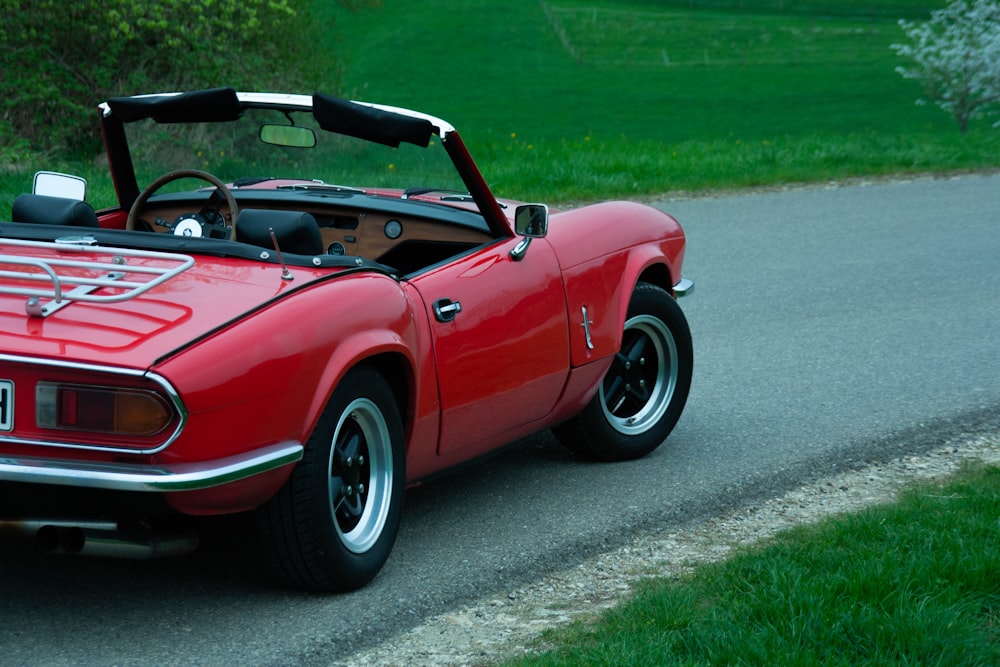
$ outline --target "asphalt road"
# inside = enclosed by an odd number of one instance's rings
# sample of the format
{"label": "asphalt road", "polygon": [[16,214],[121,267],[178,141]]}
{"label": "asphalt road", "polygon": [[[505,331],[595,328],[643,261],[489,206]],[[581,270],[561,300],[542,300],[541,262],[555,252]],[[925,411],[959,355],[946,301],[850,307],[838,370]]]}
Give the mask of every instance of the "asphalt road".
{"label": "asphalt road", "polygon": [[683,221],[690,237],[686,273],[698,283],[694,295],[682,301],[693,331],[696,355],[694,384],[686,412],[668,442],[643,461],[605,466],[576,461],[546,434],[524,440],[498,456],[410,492],[401,535],[386,569],[368,588],[350,595],[328,597],[287,592],[260,576],[244,526],[234,521],[211,524],[204,547],[192,556],[169,560],[134,562],[38,555],[29,549],[7,546],[0,552],[0,663],[7,665],[328,665],[340,656],[468,598],[506,590],[549,569],[561,567],[639,532],[668,528],[746,500],[780,492],[798,482],[866,461],[922,451],[960,434],[1000,428],[1000,174],[675,201],[660,204]]}

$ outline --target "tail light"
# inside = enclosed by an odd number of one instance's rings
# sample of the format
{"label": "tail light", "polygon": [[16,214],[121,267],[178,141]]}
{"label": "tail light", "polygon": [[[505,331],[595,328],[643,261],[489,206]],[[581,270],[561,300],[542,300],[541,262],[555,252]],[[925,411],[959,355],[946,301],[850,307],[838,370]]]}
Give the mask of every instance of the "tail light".
{"label": "tail light", "polygon": [[160,433],[170,425],[175,416],[172,406],[166,399],[154,391],[138,388],[125,388],[49,382],[39,382],[36,386],[36,422],[39,427],[70,430],[130,437],[149,437]]}

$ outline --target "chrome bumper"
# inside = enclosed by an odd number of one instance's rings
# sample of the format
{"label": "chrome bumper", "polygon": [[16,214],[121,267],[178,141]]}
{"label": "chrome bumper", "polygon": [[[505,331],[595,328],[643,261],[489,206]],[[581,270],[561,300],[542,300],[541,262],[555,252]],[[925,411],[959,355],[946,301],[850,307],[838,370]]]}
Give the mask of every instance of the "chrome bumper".
{"label": "chrome bumper", "polygon": [[163,465],[150,465],[123,463],[103,463],[31,457],[0,457],[0,481],[144,492],[172,492],[198,490],[236,481],[294,463],[302,458],[303,448],[302,443],[288,442],[234,456],[203,462]]}
{"label": "chrome bumper", "polygon": [[674,294],[678,298],[689,295],[693,292],[694,284],[693,280],[682,277],[673,287]]}

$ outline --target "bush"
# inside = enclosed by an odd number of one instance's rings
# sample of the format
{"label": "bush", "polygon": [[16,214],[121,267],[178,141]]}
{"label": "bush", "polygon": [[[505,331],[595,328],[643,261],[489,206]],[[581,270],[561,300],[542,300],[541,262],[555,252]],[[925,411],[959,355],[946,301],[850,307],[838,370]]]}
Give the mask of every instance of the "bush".
{"label": "bush", "polygon": [[95,117],[95,104],[114,95],[177,90],[225,85],[248,89],[300,90],[303,86],[336,89],[340,80],[336,69],[320,72],[307,48],[318,37],[308,14],[311,3],[293,9],[289,0],[163,0],[151,3],[140,0],[0,0],[0,96],[0,155],[25,141],[34,147],[80,157],[100,152],[100,136]]}
{"label": "bush", "polygon": [[903,20],[899,22],[910,42],[906,44],[893,44],[892,48],[899,54],[913,61],[913,66],[896,68],[902,76],[920,81],[928,98],[955,118],[962,133],[966,132],[970,120],[996,111],[1000,106],[1000,2],[996,0],[954,0],[946,8],[932,12],[929,21],[917,24]]}

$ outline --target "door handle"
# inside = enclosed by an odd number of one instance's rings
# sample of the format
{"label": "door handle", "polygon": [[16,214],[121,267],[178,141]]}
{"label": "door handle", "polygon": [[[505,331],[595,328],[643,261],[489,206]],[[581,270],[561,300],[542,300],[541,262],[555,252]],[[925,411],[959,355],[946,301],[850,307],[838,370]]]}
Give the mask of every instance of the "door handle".
{"label": "door handle", "polygon": [[436,300],[433,304],[433,309],[436,319],[440,322],[449,322],[455,319],[455,316],[462,310],[460,302],[454,302],[446,298]]}

